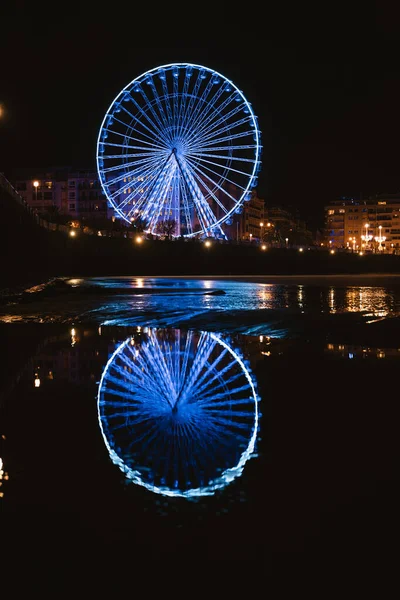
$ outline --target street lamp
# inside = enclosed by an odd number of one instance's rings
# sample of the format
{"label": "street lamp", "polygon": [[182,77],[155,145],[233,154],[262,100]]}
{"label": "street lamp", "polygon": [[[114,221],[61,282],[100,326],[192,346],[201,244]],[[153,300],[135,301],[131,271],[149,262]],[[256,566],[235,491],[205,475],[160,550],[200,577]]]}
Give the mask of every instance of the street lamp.
{"label": "street lamp", "polygon": [[376,235],[375,240],[379,242],[378,250],[381,251],[382,251],[383,247],[382,246],[382,241],[383,243],[386,239],[386,236],[382,236],[382,225],[379,225],[378,230],[379,228],[379,236],[377,236]]}
{"label": "street lamp", "polygon": [[366,234],[361,236],[361,239],[365,241],[365,245],[364,243],[365,248],[368,248],[369,246],[369,242],[373,237],[373,236],[368,234],[368,231],[369,225],[367,222],[365,225]]}
{"label": "street lamp", "polygon": [[261,242],[263,239],[263,231],[264,223],[262,222],[260,222],[260,226],[261,230],[260,236]]}
{"label": "street lamp", "polygon": [[37,189],[39,185],[39,181],[35,180],[33,183],[33,185],[35,189],[35,200],[37,203]]}
{"label": "street lamp", "polygon": [[288,242],[289,240],[286,236],[285,241],[286,248],[288,248]]}

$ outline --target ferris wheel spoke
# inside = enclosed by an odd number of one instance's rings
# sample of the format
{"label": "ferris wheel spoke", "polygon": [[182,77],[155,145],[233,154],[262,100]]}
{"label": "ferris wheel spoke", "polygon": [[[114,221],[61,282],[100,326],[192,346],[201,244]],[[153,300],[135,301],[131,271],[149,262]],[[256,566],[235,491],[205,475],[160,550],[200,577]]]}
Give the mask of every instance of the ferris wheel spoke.
{"label": "ferris wheel spoke", "polygon": [[[130,129],[135,132],[139,135],[147,138],[154,141],[154,132],[152,136],[149,136],[138,129],[134,126],[133,128],[131,124],[132,123],[128,123],[118,118],[114,114],[110,119],[108,119],[106,124],[105,131],[116,133],[116,131],[110,129],[110,125],[114,123],[118,123],[123,126],[125,130]],[[126,113],[130,116],[132,116],[129,111],[125,110]],[[143,125],[141,122],[140,124],[141,128]]]}
{"label": "ferris wheel spoke", "polygon": [[189,86],[193,72],[193,68],[189,67],[185,71],[185,75],[183,87],[182,92],[180,95],[180,100],[178,113],[177,126],[177,134],[179,137],[182,133],[182,129],[183,119],[185,112],[186,103],[188,95]]}
{"label": "ferris wheel spoke", "polygon": [[[209,133],[225,124],[227,126],[231,125],[238,122],[238,119],[233,120],[234,116],[241,111],[242,107],[236,105],[227,113],[223,113],[221,117],[220,109],[216,112],[214,111],[210,113],[208,117],[203,119],[193,131],[196,133],[191,137],[191,143],[195,143],[199,139],[203,139]],[[229,106],[230,102],[224,106]],[[244,118],[248,121],[248,116]],[[239,121],[243,121],[240,118]]]}
{"label": "ferris wheel spoke", "polygon": [[[217,219],[203,195],[192,173],[188,168],[183,168],[188,182],[189,188],[192,194],[193,200],[197,215],[202,226],[204,232],[207,232],[217,225]],[[225,234],[220,230],[223,235]]]}
{"label": "ferris wheel spoke", "polygon": [[167,112],[168,130],[172,125],[173,121],[172,110],[170,105],[170,101],[169,97],[170,93],[167,86],[165,71],[162,77],[160,74],[160,78],[162,83],[163,93],[163,95],[165,106]]}
{"label": "ferris wheel spoke", "polygon": [[[241,156],[237,156],[233,154],[222,155],[216,154],[208,154],[204,152],[192,152],[187,154],[187,156],[196,159],[196,157],[203,158],[203,157],[210,158],[226,160],[233,161],[246,162],[254,164],[254,159],[246,158]],[[255,146],[237,146],[239,147],[224,148],[226,147],[219,148],[219,150],[242,149],[255,149]],[[207,152],[212,152],[217,150],[216,148],[212,148],[207,150]]]}
{"label": "ferris wheel spoke", "polygon": [[198,139],[202,139],[210,132],[211,132],[225,123],[227,123],[226,127],[230,127],[237,124],[241,124],[251,119],[251,117],[246,117],[243,119],[232,121],[233,117],[243,109],[240,105],[231,109],[229,113],[220,116],[220,112],[216,113],[212,113],[212,115],[201,124],[203,125],[196,130],[196,134],[192,136],[192,142],[194,142]]}
{"label": "ferris wheel spoke", "polygon": [[174,396],[175,392],[174,382],[172,381],[170,372],[165,361],[165,356],[160,347],[156,339],[155,340],[155,346],[150,350],[148,346],[144,347],[143,351],[147,359],[147,367],[150,373],[152,374],[151,379],[155,379],[159,384],[165,395],[169,403],[172,404],[169,398]]}
{"label": "ferris wheel spoke", "polygon": [[192,131],[201,130],[206,126],[208,122],[214,118],[214,112],[216,108],[219,111],[224,110],[231,102],[234,98],[233,94],[227,97],[221,104],[217,104],[220,98],[224,94],[225,90],[224,86],[218,87],[216,92],[210,99],[205,106],[202,111],[199,111],[195,118],[191,119]]}
{"label": "ferris wheel spoke", "polygon": [[200,394],[204,380],[209,378],[211,374],[215,369],[220,362],[220,361],[224,359],[228,351],[229,350],[225,349],[221,352],[217,356],[212,363],[206,362],[204,365],[204,369],[202,375],[196,379],[196,383],[193,386],[193,391],[197,390]]}
{"label": "ferris wheel spoke", "polygon": [[[103,131],[108,135],[109,132],[116,136],[124,138],[124,140],[132,140],[139,143],[148,145],[156,150],[164,151],[169,148],[166,145],[162,146],[155,143],[154,133],[153,136],[149,136],[141,132],[137,132],[141,137],[136,137],[132,136],[127,133],[123,133],[105,128]],[[102,146],[106,145],[125,148],[130,149],[132,148],[137,149],[142,149],[142,146],[131,146],[125,143],[120,145],[116,143],[111,143],[103,140],[109,138],[105,138],[99,142],[99,145]],[[157,140],[158,144],[163,140]],[[145,138],[151,141],[145,141],[147,140],[141,138]]]}
{"label": "ferris wheel spoke", "polygon": [[[205,109],[203,114],[200,120],[198,118],[197,122],[192,124],[192,121],[190,121],[191,125],[191,130],[192,132],[196,130],[203,130],[212,120],[216,118],[215,113],[215,108],[210,102]],[[218,112],[219,114],[223,113],[230,103],[234,100],[235,94],[233,93],[228,96],[218,107]],[[223,87],[221,91],[224,91]]]}
{"label": "ferris wheel spoke", "polygon": [[[204,78],[204,72],[201,68],[197,72],[197,76],[192,93],[191,92],[189,101],[186,106],[186,110],[184,112],[182,116],[182,123],[186,123],[188,118],[192,113],[202,82]],[[184,131],[180,130],[179,133],[181,136]]]}
{"label": "ferris wheel spoke", "polygon": [[235,395],[243,392],[250,389],[249,388],[248,384],[247,384],[239,388],[226,390],[225,392],[221,392],[217,394],[213,390],[207,395],[202,396],[199,400],[199,405],[206,404],[211,401],[212,402],[216,400],[220,400],[226,398],[230,398]]}
{"label": "ferris wheel spoke", "polygon": [[[163,220],[162,217],[162,211],[164,207],[164,213],[166,213],[168,209],[166,209],[167,204],[168,200],[168,192],[172,182],[173,174],[172,169],[171,171],[169,175],[164,182],[162,187],[159,191],[159,197],[158,204],[155,200],[153,203],[154,209],[151,216],[149,216],[149,220],[147,228],[153,235],[158,222]],[[148,207],[151,203],[151,200],[148,205]]]}
{"label": "ferris wheel spoke", "polygon": [[[231,369],[233,365],[229,364],[228,366],[220,371],[213,374],[209,381],[204,383],[202,387],[198,391],[199,395],[205,394],[207,389],[211,386],[213,386],[213,390],[226,386],[225,380],[222,380],[222,377],[225,377],[226,373]],[[234,381],[235,381],[241,377],[241,373],[239,372],[235,375],[231,375],[229,378],[229,385],[232,385]]]}
{"label": "ferris wheel spoke", "polygon": [[[238,199],[233,196],[222,186],[218,183],[216,183],[216,179],[212,178],[205,172],[208,171],[214,174],[217,178],[221,178],[221,174],[213,170],[206,166],[204,166],[205,171],[198,166],[188,159],[188,162],[191,163],[192,169],[200,173],[202,177],[209,181],[223,193],[227,197],[232,200],[235,205],[238,203]],[[224,176],[223,181],[228,183],[232,183],[235,187],[235,188],[244,192],[248,189],[239,185],[235,182],[230,179],[226,176]]]}
{"label": "ferris wheel spoke", "polygon": [[186,226],[188,234],[193,234],[192,222],[191,215],[190,204],[188,196],[188,189],[184,181],[178,179],[177,185],[178,189],[178,198],[182,207]]}
{"label": "ferris wheel spoke", "polygon": [[[156,179],[155,179],[152,187],[146,195],[146,207],[143,212],[142,215],[144,219],[149,219],[151,214],[151,220],[156,215],[161,197],[163,197],[162,201],[164,204],[165,198],[165,190],[167,190],[171,183],[175,168],[171,162],[171,155],[167,160],[163,167],[159,172]],[[163,196],[159,195],[163,192]]]}
{"label": "ferris wheel spoke", "polygon": [[[165,91],[164,93],[164,97],[160,97],[160,96],[155,85],[150,86],[150,87],[160,115],[160,117],[163,123],[163,127],[165,132],[169,132],[169,125],[171,121],[168,111],[169,105],[167,107],[166,103],[169,101],[165,96]],[[171,135],[167,134],[168,139],[171,141]],[[165,108],[163,104],[163,100],[165,104]]]}
{"label": "ferris wheel spoke", "polygon": [[[145,141],[137,140],[144,144],[148,144],[149,147],[144,147],[143,145],[137,146],[133,146],[126,144],[122,144],[107,142],[101,142],[100,144],[102,153],[104,153],[104,146],[108,146],[114,148],[119,148],[127,150],[138,150],[143,152],[147,152],[151,154],[157,154],[161,152],[167,152],[168,150],[164,148],[158,147]],[[120,152],[119,154],[115,155],[115,157],[120,159],[130,155]],[[105,159],[108,155],[102,154],[102,158]]]}
{"label": "ferris wheel spoke", "polygon": [[[115,165],[111,167],[106,167],[102,169],[102,173],[107,173],[117,171],[121,171],[122,167],[124,169],[140,165],[143,165],[149,162],[154,160],[154,155],[144,154],[138,155],[135,156],[142,158],[140,161],[135,161],[131,162],[123,163],[123,165]],[[124,171],[124,179],[126,176],[126,171]]]}
{"label": "ferris wheel spoke", "polygon": [[[130,171],[122,173],[122,174],[107,181],[107,186],[110,188],[118,183],[122,182],[126,184],[120,187],[112,193],[108,195],[112,199],[122,194],[131,187],[135,187],[135,185],[139,188],[144,187],[144,181],[153,173],[155,169],[160,168],[163,164],[159,158],[157,160],[152,158],[145,161],[140,161],[140,167]],[[131,183],[136,181],[136,183]]]}
{"label": "ferris wheel spoke", "polygon": [[208,186],[205,182],[203,178],[202,178],[194,171],[193,170],[193,175],[196,180],[198,181],[201,186],[205,188],[206,192],[210,195],[208,196],[212,198],[225,214],[229,212],[220,200],[215,194]]}
{"label": "ferris wheel spoke", "polygon": [[168,140],[162,131],[162,129],[160,130],[156,123],[152,120],[146,112],[138,103],[130,93],[129,95],[129,99],[133,104],[138,112],[145,120],[147,124],[134,115],[122,104],[121,106],[124,110],[140,128],[136,130],[142,134],[141,127],[150,133],[150,139],[155,139],[159,141],[163,141],[168,147]]}
{"label": "ferris wheel spoke", "polygon": [[227,170],[231,173],[235,173],[249,177],[249,173],[247,172],[241,171],[232,167],[228,165],[222,165],[216,162],[202,158],[202,160],[198,159],[204,168],[207,168],[206,165],[211,165]]}
{"label": "ferris wheel spoke", "polygon": [[125,190],[133,187],[135,193],[145,193],[145,189],[148,181],[155,179],[158,172],[161,172],[166,161],[164,156],[160,156],[150,158],[145,161],[140,161],[139,167],[127,172],[121,176],[119,176],[114,180],[110,180],[114,183],[117,182],[124,181],[125,185],[120,188],[117,192],[119,194]]}
{"label": "ferris wheel spoke", "polygon": [[[158,126],[160,132],[163,132],[169,145],[171,142],[171,138],[165,125],[161,120],[157,113],[154,109],[152,104],[144,91],[143,86],[140,86],[140,92],[144,100],[146,105],[151,113]],[[156,95],[156,91],[153,80],[149,77],[147,81],[152,91],[153,97]],[[155,99],[156,103],[157,105],[157,99]]]}
{"label": "ferris wheel spoke", "polygon": [[208,361],[210,356],[214,349],[217,341],[211,339],[202,332],[199,343],[197,354],[198,360],[192,363],[190,370],[182,388],[181,393],[181,398],[190,397],[191,391],[199,375]]}
{"label": "ferris wheel spoke", "polygon": [[207,98],[209,95],[213,86],[211,78],[209,80],[201,96],[197,99],[197,103],[193,105],[193,109],[190,116],[191,130],[195,132],[196,125],[196,121],[200,112],[204,106],[207,106]]}
{"label": "ferris wheel spoke", "polygon": [[[248,123],[248,118],[246,118],[224,126],[217,129],[211,128],[203,135],[193,139],[189,149],[200,147],[198,148],[202,149],[210,144],[213,144],[225,141],[232,141],[230,140],[246,137],[252,137],[256,135],[255,130],[249,129],[245,131],[240,131],[237,133],[232,133],[232,130],[244,125]],[[218,138],[219,135],[227,133],[229,134],[223,138]]]}
{"label": "ferris wheel spoke", "polygon": [[[146,151],[147,152],[142,152],[134,154],[135,153],[129,154],[123,154],[123,158],[125,159],[132,158],[137,158],[150,157],[154,156],[155,153]],[[121,154],[109,155],[104,154],[103,157],[105,161],[110,160],[116,159],[120,159],[121,158]],[[123,166],[127,166],[131,166],[136,164],[136,160],[135,162],[129,163],[124,163]],[[121,169],[123,167],[119,165],[115,167],[117,168]],[[106,169],[106,168],[102,170],[105,172],[109,170],[109,168]]]}
{"label": "ferris wheel spoke", "polygon": [[[219,362],[219,359],[215,364],[211,365],[205,374],[200,378],[199,378],[194,387],[195,391],[196,389],[201,396],[208,387],[216,382],[218,378],[222,378],[226,373],[236,365],[236,361],[232,361],[219,372],[212,376],[211,377],[211,373],[215,371],[215,369]],[[221,351],[220,357],[223,353]]]}

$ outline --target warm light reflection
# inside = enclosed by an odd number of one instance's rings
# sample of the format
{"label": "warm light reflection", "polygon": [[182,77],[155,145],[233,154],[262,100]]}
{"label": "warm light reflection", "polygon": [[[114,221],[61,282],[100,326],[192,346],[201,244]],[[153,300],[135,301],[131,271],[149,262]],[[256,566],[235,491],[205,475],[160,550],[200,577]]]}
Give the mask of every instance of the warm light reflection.
{"label": "warm light reflection", "polygon": [[298,286],[297,295],[297,299],[299,307],[300,308],[302,309],[303,307],[303,286],[301,285]]}
{"label": "warm light reflection", "polygon": [[373,360],[377,359],[380,360],[385,359],[400,360],[400,355],[399,350],[394,348],[387,348],[365,347],[356,345],[344,344],[336,344],[328,343],[325,349],[330,354],[336,354],[345,359],[360,360]]}
{"label": "warm light reflection", "polygon": [[75,278],[76,279],[69,279],[67,283],[73,287],[76,287],[82,284],[83,283],[83,279],[79,279]]}

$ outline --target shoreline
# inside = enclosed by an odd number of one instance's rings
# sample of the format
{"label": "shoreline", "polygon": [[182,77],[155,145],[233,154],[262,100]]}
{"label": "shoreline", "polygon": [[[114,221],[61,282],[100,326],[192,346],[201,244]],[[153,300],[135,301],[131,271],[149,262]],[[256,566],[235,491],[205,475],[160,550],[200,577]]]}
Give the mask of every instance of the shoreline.
{"label": "shoreline", "polygon": [[81,276],[61,276],[59,279],[67,280],[72,279],[95,279],[99,280],[118,279],[149,279],[182,280],[211,280],[244,281],[266,283],[296,283],[296,281],[322,282],[327,280],[334,281],[343,280],[364,282],[378,280],[389,280],[400,284],[400,273],[362,273],[358,274],[348,273],[340,274],[299,274],[289,275],[285,274],[279,275],[275,274],[271,275],[208,275],[207,274],[201,275],[145,275],[141,274],[123,275]]}

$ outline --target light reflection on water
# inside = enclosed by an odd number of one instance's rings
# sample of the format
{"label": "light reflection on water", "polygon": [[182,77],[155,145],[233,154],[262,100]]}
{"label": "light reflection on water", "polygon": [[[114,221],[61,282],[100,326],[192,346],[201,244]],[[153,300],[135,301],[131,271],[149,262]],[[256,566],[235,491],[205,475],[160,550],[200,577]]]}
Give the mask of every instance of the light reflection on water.
{"label": "light reflection on water", "polygon": [[99,424],[111,459],[120,469],[128,480],[151,491],[165,496],[191,498],[212,495],[241,475],[245,464],[254,454],[259,418],[255,379],[240,350],[234,348],[220,336],[212,333],[144,328],[140,339],[131,336],[117,348],[108,361],[101,378],[98,395]]}
{"label": "light reflection on water", "polygon": [[265,283],[253,281],[244,281],[208,279],[138,277],[121,277],[116,278],[84,278],[67,280],[72,289],[44,295],[29,294],[29,302],[8,304],[0,307],[0,322],[6,323],[27,322],[45,323],[54,322],[81,322],[111,325],[135,325],[144,317],[150,326],[190,326],[194,322],[196,327],[206,329],[209,324],[215,330],[224,330],[224,323],[231,321],[227,331],[235,330],[234,321],[239,326],[235,329],[243,333],[269,334],[268,327],[274,317],[273,311],[283,311],[282,316],[300,313],[307,315],[328,315],[350,313],[362,313],[371,322],[384,318],[400,315],[400,287],[393,284],[385,286],[347,285],[332,284],[328,277],[325,283]]}
{"label": "light reflection on water", "polygon": [[[263,283],[247,281],[142,277],[138,278],[120,277],[122,278],[89,278],[81,280],[83,286],[95,286],[108,292],[114,290],[119,303],[129,302],[130,310],[158,311],[163,310],[204,310],[227,311],[241,310],[284,309],[335,313],[350,312],[366,312],[379,317],[385,316],[391,313],[400,315],[400,289],[395,287],[355,285],[336,285],[277,283]],[[133,293],[132,297],[125,295],[130,289]],[[138,289],[144,293],[137,295]]]}

